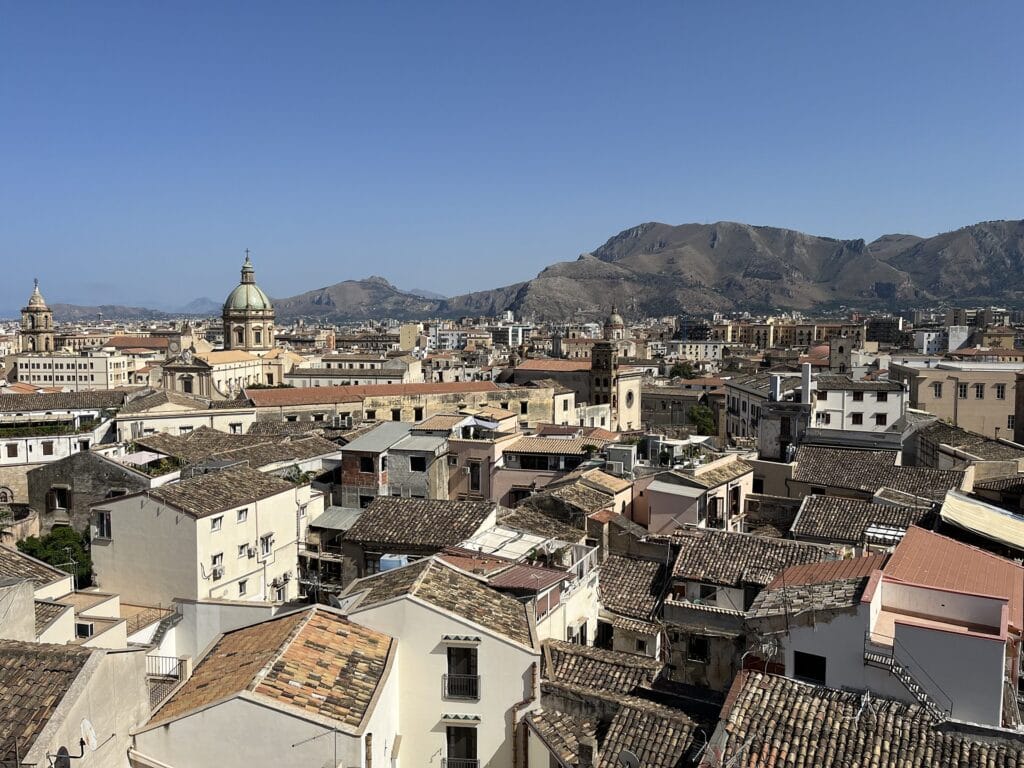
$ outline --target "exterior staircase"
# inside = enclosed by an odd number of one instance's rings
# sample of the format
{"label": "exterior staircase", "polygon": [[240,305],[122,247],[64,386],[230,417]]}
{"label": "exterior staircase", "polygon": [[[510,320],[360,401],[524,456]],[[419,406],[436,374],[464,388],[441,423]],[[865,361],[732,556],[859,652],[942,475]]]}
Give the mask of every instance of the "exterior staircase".
{"label": "exterior staircase", "polygon": [[885,652],[871,642],[869,634],[865,636],[864,658],[865,664],[887,670],[891,675],[895,676],[910,693],[922,708],[936,721],[940,722],[948,720],[950,713],[942,709],[927,691],[923,688],[906,667],[897,660],[892,651]]}
{"label": "exterior staircase", "polygon": [[151,641],[151,645],[155,647],[159,646],[169,630],[181,622],[183,617],[180,611],[180,607],[176,605],[175,610],[160,621]]}

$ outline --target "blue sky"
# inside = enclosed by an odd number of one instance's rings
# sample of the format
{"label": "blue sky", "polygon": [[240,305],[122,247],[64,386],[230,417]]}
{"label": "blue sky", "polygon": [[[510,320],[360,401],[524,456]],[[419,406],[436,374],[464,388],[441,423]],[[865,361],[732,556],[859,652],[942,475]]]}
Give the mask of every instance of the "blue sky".
{"label": "blue sky", "polygon": [[180,304],[203,295],[219,300],[232,288],[246,247],[252,249],[260,283],[275,297],[379,273],[398,285],[455,293],[515,282],[597,246],[622,229],[649,220],[678,223],[726,220],[791,227],[818,234],[871,238],[890,231],[930,235],[981,220],[1021,217],[1024,170],[1024,78],[1019,41],[1024,5],[1018,2],[954,3],[440,2],[19,2],[0,0],[0,309],[23,304],[37,275],[48,300],[77,303]]}

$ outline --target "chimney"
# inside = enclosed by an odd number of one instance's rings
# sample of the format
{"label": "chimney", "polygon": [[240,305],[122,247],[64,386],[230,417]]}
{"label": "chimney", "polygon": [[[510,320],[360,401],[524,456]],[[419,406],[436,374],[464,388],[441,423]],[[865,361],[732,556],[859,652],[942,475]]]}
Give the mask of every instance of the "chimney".
{"label": "chimney", "polygon": [[770,380],[769,401],[774,402],[778,402],[781,400],[782,380],[782,376],[777,374],[772,374]]}
{"label": "chimney", "polygon": [[804,363],[801,367],[802,371],[801,382],[802,387],[801,394],[802,394],[801,401],[804,404],[809,404],[811,400],[812,372],[812,367],[810,363]]}
{"label": "chimney", "polygon": [[596,737],[579,730],[577,734],[578,746],[578,768],[594,768],[598,755]]}

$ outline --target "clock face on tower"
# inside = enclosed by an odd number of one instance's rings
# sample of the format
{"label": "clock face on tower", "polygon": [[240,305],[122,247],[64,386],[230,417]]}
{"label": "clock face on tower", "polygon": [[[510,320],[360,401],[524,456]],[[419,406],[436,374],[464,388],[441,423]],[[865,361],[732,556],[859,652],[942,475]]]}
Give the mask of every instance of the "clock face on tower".
{"label": "clock face on tower", "polygon": [[168,350],[169,354],[174,355],[178,353],[180,346],[178,342],[173,340],[168,342]]}

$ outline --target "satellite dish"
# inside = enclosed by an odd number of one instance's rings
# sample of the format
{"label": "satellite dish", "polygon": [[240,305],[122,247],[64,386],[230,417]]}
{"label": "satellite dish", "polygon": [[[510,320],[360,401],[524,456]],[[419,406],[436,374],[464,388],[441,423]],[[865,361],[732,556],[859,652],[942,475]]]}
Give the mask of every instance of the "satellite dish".
{"label": "satellite dish", "polygon": [[61,745],[56,754],[53,763],[54,768],[71,768],[71,759],[70,754],[67,748]]}
{"label": "satellite dish", "polygon": [[625,768],[640,768],[640,762],[638,757],[631,751],[627,749],[623,749],[618,756],[618,763]]}
{"label": "satellite dish", "polygon": [[83,719],[81,725],[81,739],[91,752],[97,750],[97,737],[94,729],[91,723],[88,719]]}

